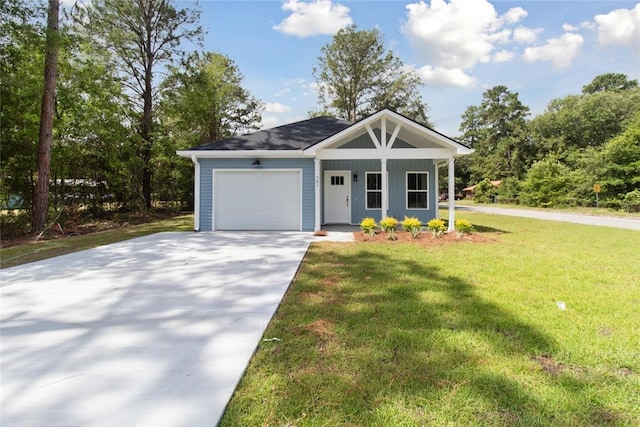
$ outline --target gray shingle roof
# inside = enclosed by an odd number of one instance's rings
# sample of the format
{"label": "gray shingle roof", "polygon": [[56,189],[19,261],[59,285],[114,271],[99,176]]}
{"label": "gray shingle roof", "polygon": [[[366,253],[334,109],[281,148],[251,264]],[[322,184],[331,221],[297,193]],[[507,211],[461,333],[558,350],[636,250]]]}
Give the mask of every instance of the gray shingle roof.
{"label": "gray shingle roof", "polygon": [[352,123],[339,119],[328,117],[317,117],[253,133],[208,143],[188,149],[191,150],[302,150],[324,140],[350,126]]}

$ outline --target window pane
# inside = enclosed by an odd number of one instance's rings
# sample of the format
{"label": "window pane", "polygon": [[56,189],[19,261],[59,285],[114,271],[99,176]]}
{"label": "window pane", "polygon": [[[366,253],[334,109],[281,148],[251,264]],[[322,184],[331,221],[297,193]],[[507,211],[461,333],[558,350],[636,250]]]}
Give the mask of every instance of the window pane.
{"label": "window pane", "polygon": [[407,176],[407,190],[428,190],[428,173],[408,173]]}
{"label": "window pane", "polygon": [[367,192],[367,209],[380,209],[381,207],[381,192]]}
{"label": "window pane", "polygon": [[379,173],[367,173],[366,175],[367,187],[366,185],[367,190],[381,190],[381,174]]}
{"label": "window pane", "polygon": [[417,188],[417,181],[416,174],[411,173],[407,175],[407,189],[410,190],[416,190]]}
{"label": "window pane", "polygon": [[428,192],[408,192],[408,208],[413,209],[428,209]]}
{"label": "window pane", "polygon": [[417,174],[418,180],[418,189],[421,190],[426,190],[428,189],[428,185],[427,174],[425,173],[419,173],[421,174]]}

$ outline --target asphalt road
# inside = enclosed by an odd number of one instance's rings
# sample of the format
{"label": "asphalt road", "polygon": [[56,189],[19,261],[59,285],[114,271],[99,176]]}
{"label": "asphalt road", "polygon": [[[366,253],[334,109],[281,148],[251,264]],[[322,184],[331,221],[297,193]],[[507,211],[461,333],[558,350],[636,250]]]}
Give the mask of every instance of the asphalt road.
{"label": "asphalt road", "polygon": [[556,221],[590,225],[610,227],[634,230],[640,230],[640,218],[636,218],[609,216],[579,214],[571,213],[563,213],[535,210],[511,208],[497,208],[499,207],[469,205],[461,206],[457,205],[455,211],[470,211],[501,215],[513,216]]}

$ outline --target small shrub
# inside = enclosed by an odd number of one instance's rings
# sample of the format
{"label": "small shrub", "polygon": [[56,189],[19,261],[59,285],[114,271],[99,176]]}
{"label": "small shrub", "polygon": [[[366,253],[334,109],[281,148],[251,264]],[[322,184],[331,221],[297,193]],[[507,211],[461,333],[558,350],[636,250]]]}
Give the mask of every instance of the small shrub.
{"label": "small shrub", "polygon": [[398,223],[397,219],[393,217],[386,217],[380,221],[380,227],[388,234],[388,238],[391,240],[395,240],[396,238],[396,231]]}
{"label": "small shrub", "polygon": [[21,211],[8,210],[7,212],[0,215],[0,237],[2,240],[22,237],[30,231],[30,217],[26,211],[20,210]]}
{"label": "small shrub", "polygon": [[493,185],[489,179],[485,178],[485,179],[479,182],[474,190],[473,199],[475,203],[481,204],[485,204],[494,203],[495,199],[498,194],[498,189]]}
{"label": "small shrub", "polygon": [[446,227],[444,221],[436,218],[429,221],[427,224],[428,229],[432,232],[433,236],[437,237],[441,235],[446,231]]}
{"label": "small shrub", "polygon": [[421,222],[418,218],[414,217],[409,217],[405,216],[404,220],[401,223],[401,225],[405,231],[409,232],[414,239],[418,237],[422,230],[422,226]]}
{"label": "small shrub", "polygon": [[627,212],[635,212],[640,211],[640,190],[636,189],[630,192],[626,193],[622,201],[622,205]]}
{"label": "small shrub", "polygon": [[370,236],[374,235],[378,226],[376,222],[373,218],[369,217],[366,217],[361,221],[360,226],[361,230],[365,233]]}
{"label": "small shrub", "polygon": [[470,221],[469,221],[465,219],[459,219],[455,221],[455,228],[457,236],[460,237],[464,234],[471,234],[474,230],[474,228]]}

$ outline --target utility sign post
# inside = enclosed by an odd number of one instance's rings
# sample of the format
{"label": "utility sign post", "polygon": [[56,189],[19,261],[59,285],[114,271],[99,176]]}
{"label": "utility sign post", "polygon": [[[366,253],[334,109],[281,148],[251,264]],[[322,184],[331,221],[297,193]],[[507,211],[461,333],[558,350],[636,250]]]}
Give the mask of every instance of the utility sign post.
{"label": "utility sign post", "polygon": [[601,188],[600,184],[596,183],[595,185],[594,183],[593,189],[596,195],[596,208],[600,207],[599,206],[599,194],[601,190]]}

